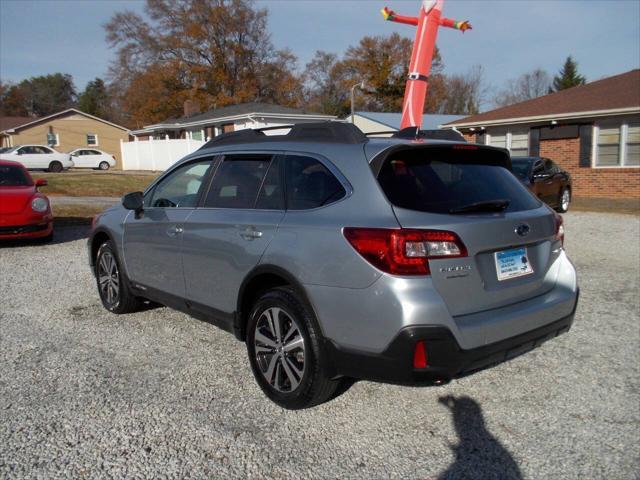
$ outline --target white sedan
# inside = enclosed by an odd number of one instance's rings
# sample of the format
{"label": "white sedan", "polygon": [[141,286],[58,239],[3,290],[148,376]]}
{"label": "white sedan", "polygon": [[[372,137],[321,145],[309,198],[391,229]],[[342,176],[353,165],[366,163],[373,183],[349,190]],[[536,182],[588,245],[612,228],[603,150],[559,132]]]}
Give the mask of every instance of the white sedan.
{"label": "white sedan", "polygon": [[116,165],[115,157],[103,151],[91,148],[79,148],[69,152],[76,168],[90,168],[103,170],[107,170]]}
{"label": "white sedan", "polygon": [[73,167],[74,163],[68,153],[61,153],[47,146],[41,145],[20,145],[12,148],[0,154],[3,159],[17,161],[23,165],[28,169],[44,169],[53,172],[58,172]]}

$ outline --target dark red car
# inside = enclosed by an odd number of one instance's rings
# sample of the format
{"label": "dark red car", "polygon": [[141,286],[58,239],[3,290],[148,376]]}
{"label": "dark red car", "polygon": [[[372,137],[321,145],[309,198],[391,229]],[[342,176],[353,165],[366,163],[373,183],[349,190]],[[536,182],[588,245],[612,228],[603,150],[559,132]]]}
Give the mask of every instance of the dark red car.
{"label": "dark red car", "polygon": [[572,182],[570,174],[548,158],[534,157],[512,157],[512,166],[513,172],[529,190],[539,198],[557,211],[563,213],[567,211],[571,202],[572,190]]}
{"label": "dark red car", "polygon": [[53,217],[49,201],[45,195],[38,191],[38,187],[47,185],[47,181],[42,179],[34,181],[24,166],[20,163],[6,160],[0,160],[0,240],[11,239],[41,239],[48,242],[53,236]]}

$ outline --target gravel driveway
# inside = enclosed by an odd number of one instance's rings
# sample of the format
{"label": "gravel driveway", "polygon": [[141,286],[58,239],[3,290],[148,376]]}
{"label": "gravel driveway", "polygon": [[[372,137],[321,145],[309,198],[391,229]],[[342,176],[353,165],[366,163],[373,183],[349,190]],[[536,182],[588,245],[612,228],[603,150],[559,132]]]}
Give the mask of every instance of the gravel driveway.
{"label": "gravel driveway", "polygon": [[84,232],[76,229],[58,230],[56,243],[47,246],[29,245],[0,248],[0,478],[227,478],[537,478],[613,479],[638,478],[640,467],[640,325],[639,320],[640,217],[577,212],[566,215],[567,249],[578,268],[583,293],[572,331],[515,360],[442,387],[412,388],[361,382],[330,403],[307,411],[291,412],[280,409],[265,398],[253,380],[243,344],[214,327],[163,307],[127,316],[113,316],[102,309],[86,262]]}

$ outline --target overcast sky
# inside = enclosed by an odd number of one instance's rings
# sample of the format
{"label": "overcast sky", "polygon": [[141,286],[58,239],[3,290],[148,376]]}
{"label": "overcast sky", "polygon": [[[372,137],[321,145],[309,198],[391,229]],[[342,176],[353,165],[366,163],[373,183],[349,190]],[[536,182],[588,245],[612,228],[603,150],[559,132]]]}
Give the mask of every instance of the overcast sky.
{"label": "overcast sky", "polygon": [[[438,41],[447,73],[464,73],[471,65],[482,64],[488,84],[499,88],[507,80],[540,66],[554,75],[570,53],[579,63],[579,68],[589,81],[640,67],[640,0],[446,0],[444,15],[457,20],[469,19],[474,29],[465,33],[440,28]],[[143,13],[144,1],[96,0],[55,1],[0,0],[0,78],[4,81],[17,81],[32,76],[58,72],[72,74],[79,91],[94,77],[103,77],[114,54],[106,44],[103,26],[115,12],[128,9]],[[298,56],[300,70],[317,49],[340,53],[366,35],[383,35],[396,31],[413,39],[413,27],[383,21],[379,11],[385,4],[402,14],[413,15],[419,10],[420,1],[345,1],[259,0],[256,4],[269,9],[269,28],[277,48],[290,48]]]}

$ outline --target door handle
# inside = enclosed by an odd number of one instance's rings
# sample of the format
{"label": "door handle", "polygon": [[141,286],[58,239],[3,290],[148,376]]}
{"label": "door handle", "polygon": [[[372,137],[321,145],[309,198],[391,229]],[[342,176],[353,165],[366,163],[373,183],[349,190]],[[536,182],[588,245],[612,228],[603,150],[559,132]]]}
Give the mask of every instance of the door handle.
{"label": "door handle", "polygon": [[262,237],[263,233],[263,232],[256,230],[255,227],[247,227],[244,231],[240,232],[240,235],[243,239],[248,240],[253,240]]}
{"label": "door handle", "polygon": [[178,225],[171,225],[167,230],[167,235],[171,237],[175,237],[182,233],[184,231],[182,226]]}

